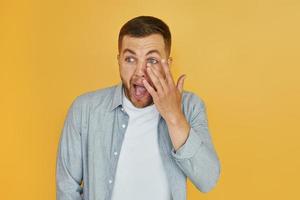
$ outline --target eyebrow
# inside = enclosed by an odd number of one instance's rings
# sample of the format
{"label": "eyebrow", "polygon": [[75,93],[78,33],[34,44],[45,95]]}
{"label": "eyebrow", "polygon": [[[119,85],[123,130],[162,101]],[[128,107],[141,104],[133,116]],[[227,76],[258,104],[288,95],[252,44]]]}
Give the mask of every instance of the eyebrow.
{"label": "eyebrow", "polygon": [[[136,53],[132,50],[128,48],[127,48],[123,50],[123,54],[125,54],[127,52],[132,53],[130,54],[136,55]],[[151,53],[155,53],[159,54],[159,57],[161,55],[159,51],[157,50],[150,50],[149,53],[148,51],[146,55],[153,54]]]}

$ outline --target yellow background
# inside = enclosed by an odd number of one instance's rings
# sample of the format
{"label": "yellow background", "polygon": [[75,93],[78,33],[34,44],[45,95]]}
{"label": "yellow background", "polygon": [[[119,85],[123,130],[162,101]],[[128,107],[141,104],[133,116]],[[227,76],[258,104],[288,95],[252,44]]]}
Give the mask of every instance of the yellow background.
{"label": "yellow background", "polygon": [[1,127],[0,198],[10,200],[55,200],[55,167],[57,146],[64,119],[68,108],[75,97],[84,92],[109,86],[120,81],[116,58],[118,30],[126,21],[138,15],[153,15],[167,21],[173,34],[173,54],[174,62],[172,69],[175,77],[186,73],[185,89],[194,91],[203,98],[206,104],[210,128],[214,143],[222,164],[221,177],[216,187],[210,193],[202,194],[188,181],[188,199],[237,200],[270,199],[274,200],[291,199],[300,199],[299,187],[300,169],[299,129],[300,111],[300,77],[300,47],[300,0],[245,0],[153,1],[134,0],[130,1],[70,0],[30,0],[24,1],[0,0],[0,93]]}

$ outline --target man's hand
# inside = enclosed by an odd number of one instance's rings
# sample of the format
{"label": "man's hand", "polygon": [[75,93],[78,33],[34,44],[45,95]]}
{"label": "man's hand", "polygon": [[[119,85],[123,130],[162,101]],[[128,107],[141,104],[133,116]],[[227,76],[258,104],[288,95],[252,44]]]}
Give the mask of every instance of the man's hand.
{"label": "man's hand", "polygon": [[176,86],[174,80],[169,68],[168,64],[165,60],[161,60],[161,66],[165,74],[161,74],[160,71],[148,64],[147,65],[147,72],[154,86],[154,89],[147,80],[143,79],[143,83],[149,93],[152,97],[155,105],[161,115],[165,120],[167,124],[172,142],[175,150],[177,150],[186,141],[190,127],[182,111],[181,107],[181,103],[183,87],[185,76],[186,75],[182,75],[178,78]]}
{"label": "man's hand", "polygon": [[178,78],[177,85],[175,85],[172,75],[169,69],[168,63],[164,60],[161,60],[160,64],[163,69],[164,73],[163,75],[157,68],[153,67],[148,62],[147,67],[147,72],[154,86],[154,88],[144,79],[143,81],[144,85],[148,91],[151,95],[156,106],[158,110],[162,116],[167,122],[174,123],[183,115],[181,108],[181,98],[183,87],[185,75],[182,75]]}

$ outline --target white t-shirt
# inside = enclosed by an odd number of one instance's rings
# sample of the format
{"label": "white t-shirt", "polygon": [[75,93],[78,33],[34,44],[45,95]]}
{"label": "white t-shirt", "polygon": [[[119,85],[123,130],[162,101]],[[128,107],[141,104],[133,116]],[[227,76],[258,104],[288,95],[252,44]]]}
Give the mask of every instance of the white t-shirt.
{"label": "white t-shirt", "polygon": [[125,134],[124,139],[119,157],[113,191],[112,196],[112,200],[171,200],[171,192],[159,150],[158,141],[157,129],[159,114],[154,104],[143,108],[137,108],[131,103],[123,93],[123,104],[125,110],[129,116],[129,122]]}

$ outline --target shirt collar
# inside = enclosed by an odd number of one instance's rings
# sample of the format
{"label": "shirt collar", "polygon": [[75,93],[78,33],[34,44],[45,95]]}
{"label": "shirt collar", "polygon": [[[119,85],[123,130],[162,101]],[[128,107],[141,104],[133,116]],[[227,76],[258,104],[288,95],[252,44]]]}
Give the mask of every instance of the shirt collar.
{"label": "shirt collar", "polygon": [[122,105],[123,89],[123,85],[121,81],[117,86],[116,84],[115,90],[114,90],[112,99],[110,107],[110,111],[114,110],[117,107],[121,105]]}

